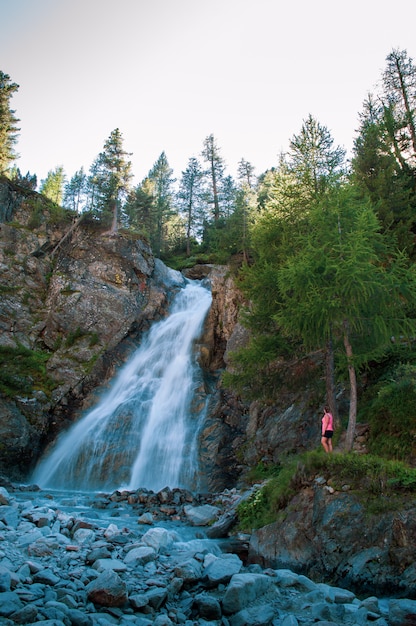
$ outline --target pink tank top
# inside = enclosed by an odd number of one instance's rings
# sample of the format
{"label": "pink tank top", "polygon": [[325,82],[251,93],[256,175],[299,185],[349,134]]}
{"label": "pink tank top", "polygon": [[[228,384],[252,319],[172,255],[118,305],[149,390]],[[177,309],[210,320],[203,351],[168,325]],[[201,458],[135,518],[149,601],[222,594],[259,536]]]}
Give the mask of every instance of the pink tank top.
{"label": "pink tank top", "polygon": [[322,419],[322,421],[324,420],[325,416],[328,416],[328,422],[326,428],[326,430],[333,430],[333,417],[331,413],[329,412],[327,413],[326,413]]}

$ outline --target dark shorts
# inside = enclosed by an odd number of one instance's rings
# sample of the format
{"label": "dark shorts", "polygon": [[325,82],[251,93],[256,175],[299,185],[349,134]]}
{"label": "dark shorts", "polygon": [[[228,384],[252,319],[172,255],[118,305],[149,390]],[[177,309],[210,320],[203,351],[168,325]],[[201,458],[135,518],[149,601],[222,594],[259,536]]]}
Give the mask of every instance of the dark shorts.
{"label": "dark shorts", "polygon": [[331,439],[333,436],[333,431],[331,430],[326,430],[324,435],[323,436],[328,439]]}

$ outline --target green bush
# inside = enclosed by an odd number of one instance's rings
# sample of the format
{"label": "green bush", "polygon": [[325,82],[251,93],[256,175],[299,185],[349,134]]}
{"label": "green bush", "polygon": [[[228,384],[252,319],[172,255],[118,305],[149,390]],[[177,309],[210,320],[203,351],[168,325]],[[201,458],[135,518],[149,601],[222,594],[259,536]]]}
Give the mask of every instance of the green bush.
{"label": "green bush", "polygon": [[370,426],[369,449],[371,453],[391,459],[395,459],[415,463],[416,459],[416,366],[408,364],[403,364],[396,367],[390,378],[379,384],[378,393],[368,408],[367,416]]}
{"label": "green bush", "polygon": [[14,347],[8,347],[2,346],[0,349],[0,392],[9,397],[14,397],[18,394],[30,394],[33,390],[38,389],[43,391],[48,394],[54,386],[52,381],[47,373],[46,366],[47,361],[50,355],[45,352],[31,350],[22,346]]}
{"label": "green bush", "polygon": [[251,495],[247,500],[240,503],[237,510],[240,530],[249,532],[278,520],[283,515],[292,498],[305,486],[309,486],[317,475],[322,476],[335,490],[342,490],[347,484],[349,491],[353,492],[359,497],[369,514],[403,507],[408,502],[413,500],[416,489],[416,469],[398,461],[392,461],[371,455],[360,455],[353,453],[327,455],[321,449],[288,459],[284,466],[276,467],[277,475],[268,480]]}

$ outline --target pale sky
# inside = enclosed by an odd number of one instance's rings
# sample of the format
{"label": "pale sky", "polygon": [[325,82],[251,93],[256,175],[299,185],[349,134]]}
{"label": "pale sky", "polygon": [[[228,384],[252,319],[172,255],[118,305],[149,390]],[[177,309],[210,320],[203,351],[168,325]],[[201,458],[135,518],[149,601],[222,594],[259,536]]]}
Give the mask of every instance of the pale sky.
{"label": "pale sky", "polygon": [[142,181],[163,151],[178,180],[190,157],[200,157],[204,139],[213,133],[230,175],[236,176],[237,164],[243,158],[253,164],[257,175],[277,164],[280,153],[288,150],[290,138],[299,132],[309,113],[330,130],[335,144],[351,151],[362,106],[368,92],[374,91],[386,65],[385,58],[394,48],[405,49],[416,62],[416,0],[348,0],[137,0],[0,0],[0,69],[21,87],[10,101],[22,128],[16,149],[20,156],[16,163],[23,174],[37,174],[39,184],[54,167],[63,166],[68,179],[83,166],[87,172],[113,129],[119,128],[133,164],[134,184]]}

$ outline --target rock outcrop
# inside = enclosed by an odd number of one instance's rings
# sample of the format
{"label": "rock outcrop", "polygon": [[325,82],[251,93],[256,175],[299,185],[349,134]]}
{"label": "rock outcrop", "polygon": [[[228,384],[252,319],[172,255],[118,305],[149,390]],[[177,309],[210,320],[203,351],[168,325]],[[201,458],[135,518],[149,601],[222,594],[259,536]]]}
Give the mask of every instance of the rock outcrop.
{"label": "rock outcrop", "polygon": [[416,597],[416,512],[414,503],[410,502],[399,510],[373,514],[359,496],[348,490],[348,485],[337,491],[321,476],[317,476],[311,484],[300,491],[282,512],[279,520],[252,533],[249,548],[249,561],[265,567],[286,568],[303,575],[353,590],[358,594],[375,594]]}
{"label": "rock outcrop", "polygon": [[[151,322],[165,313],[171,295],[183,280],[180,274],[172,272],[154,258],[149,245],[143,238],[120,234],[111,237],[99,234],[93,224],[72,224],[62,218],[55,222],[50,208],[41,196],[21,189],[4,179],[0,181],[1,215],[8,220],[0,224],[0,284],[2,295],[0,306],[0,348],[10,364],[6,377],[8,388],[3,387],[0,399],[0,471],[21,480],[36,461],[43,446],[55,437],[92,401],[94,389],[114,374],[115,368],[123,362],[140,334]],[[13,362],[25,359],[28,363],[16,369]]]}

